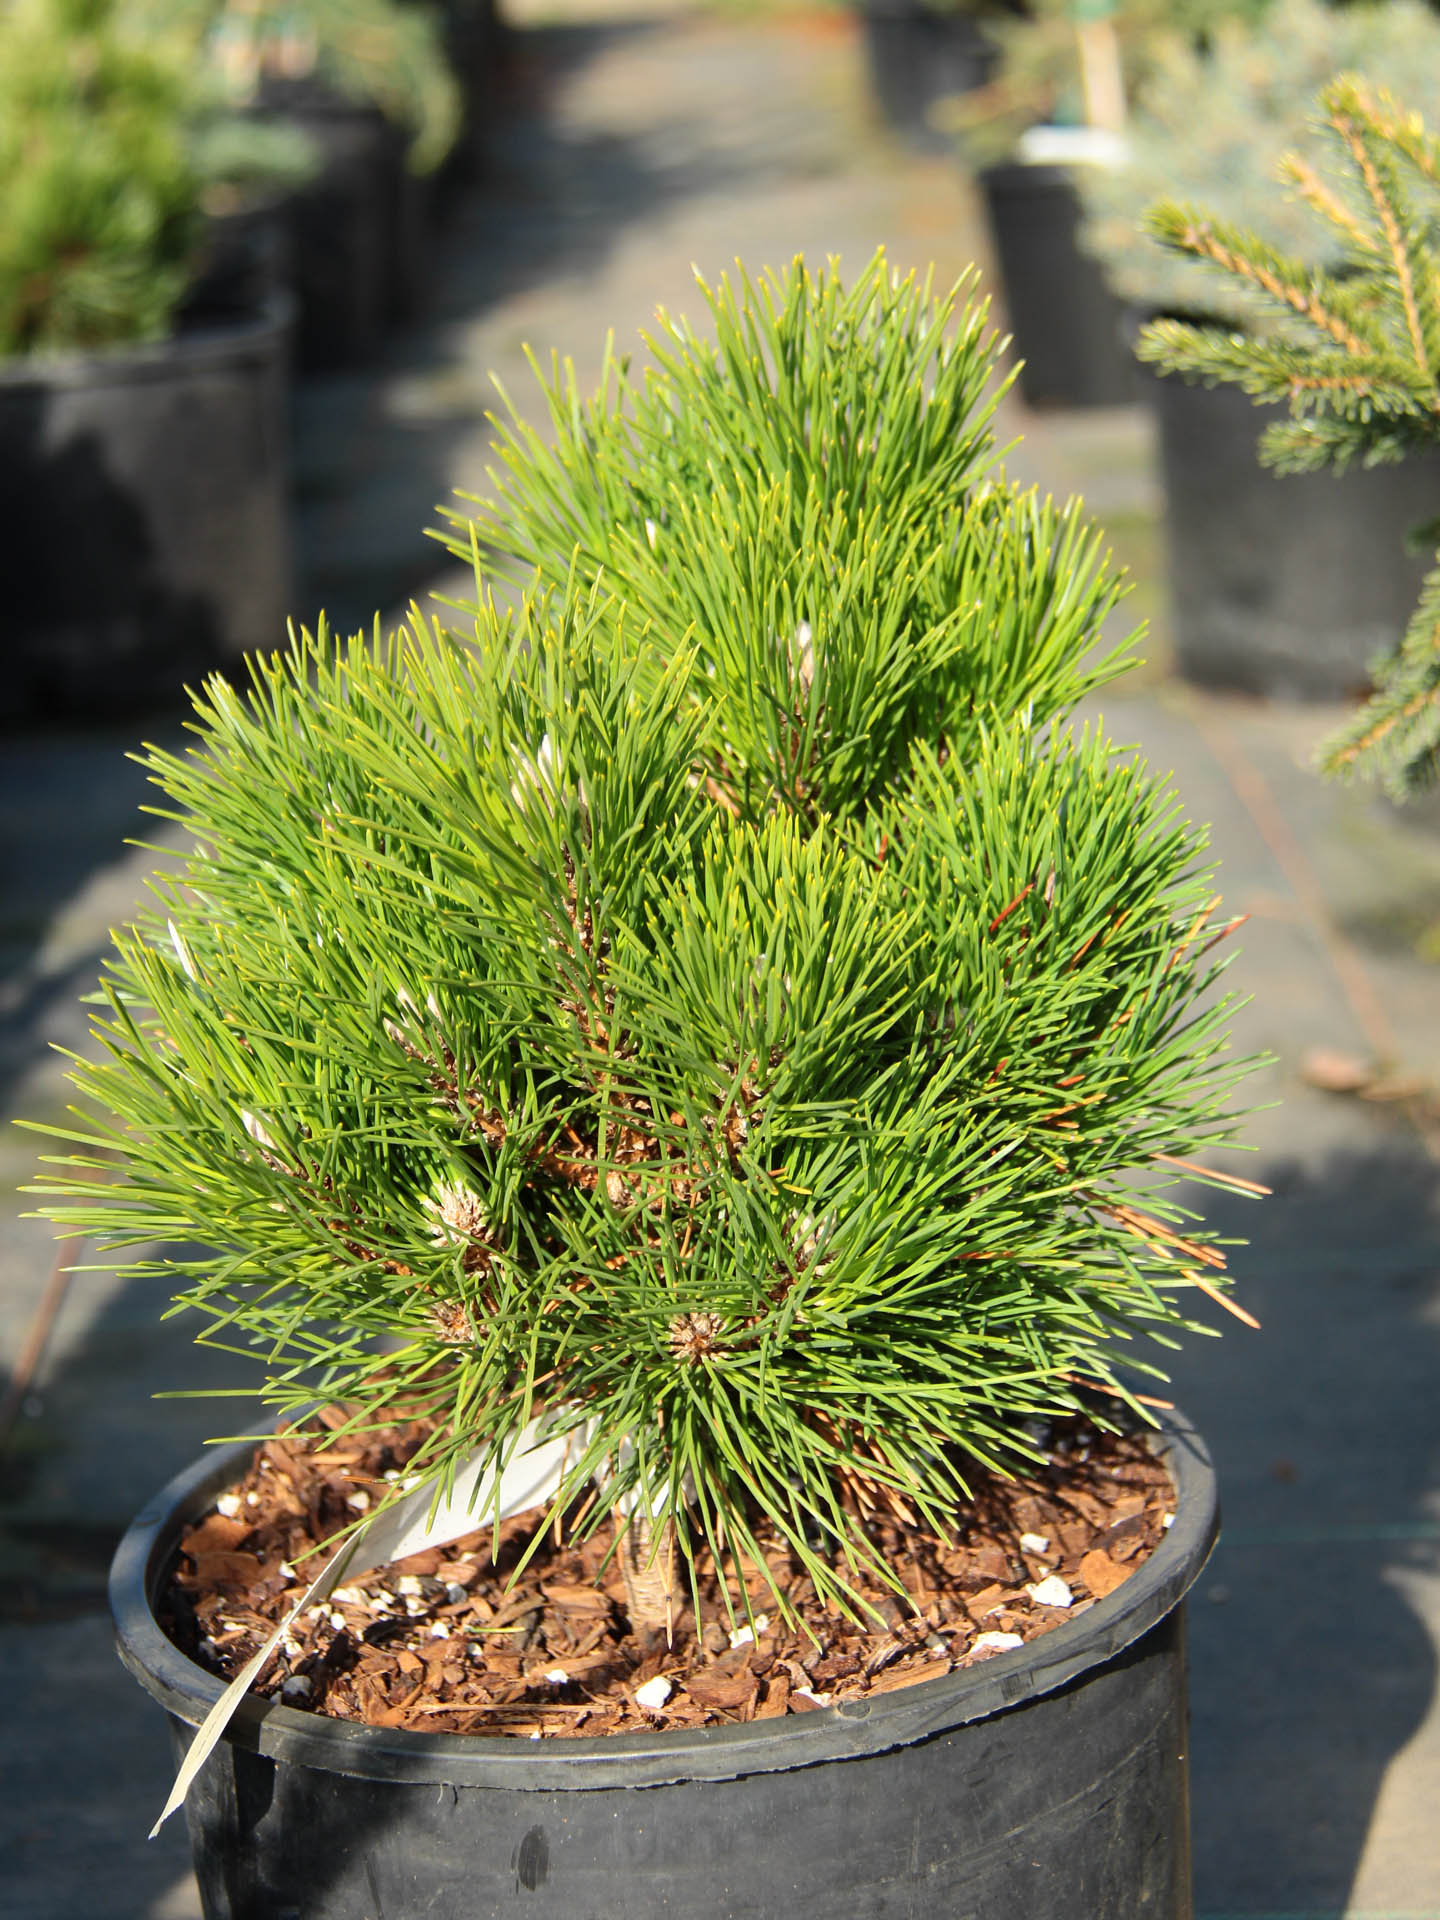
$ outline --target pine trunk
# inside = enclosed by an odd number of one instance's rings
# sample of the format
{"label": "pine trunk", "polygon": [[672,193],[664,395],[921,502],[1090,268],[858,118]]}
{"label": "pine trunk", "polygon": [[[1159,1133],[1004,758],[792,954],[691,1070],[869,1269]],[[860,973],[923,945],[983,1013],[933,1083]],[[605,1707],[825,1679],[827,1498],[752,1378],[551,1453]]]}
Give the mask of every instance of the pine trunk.
{"label": "pine trunk", "polygon": [[663,1635],[668,1642],[672,1636],[674,1613],[674,1525],[669,1519],[656,1524],[639,1512],[631,1516],[619,1543],[618,1554],[627,1596],[627,1606],[633,1631],[642,1642],[656,1640]]}

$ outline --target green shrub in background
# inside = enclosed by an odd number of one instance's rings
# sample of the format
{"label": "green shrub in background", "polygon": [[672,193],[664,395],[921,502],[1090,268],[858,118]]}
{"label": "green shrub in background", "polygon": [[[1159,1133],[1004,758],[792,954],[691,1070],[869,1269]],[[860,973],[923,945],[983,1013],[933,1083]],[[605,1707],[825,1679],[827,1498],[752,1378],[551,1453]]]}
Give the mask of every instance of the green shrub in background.
{"label": "green shrub in background", "polygon": [[847,292],[834,271],[724,284],[710,297],[716,337],[665,322],[644,380],[613,356],[595,400],[551,387],[559,446],[514,427],[501,494],[483,524],[531,589],[513,616],[480,601],[471,646],[421,622],[386,644],[305,639],[256,667],[250,701],[212,682],[192,751],[146,758],[194,850],[108,964],[99,1062],[75,1067],[87,1111],[46,1185],[52,1217],[126,1253],[124,1272],[165,1275],[217,1342],[255,1355],[263,1399],[293,1413],[320,1396],[346,1401],[362,1423],[423,1407],[439,1424],[411,1469],[443,1479],[478,1448],[502,1458],[538,1410],[575,1435],[559,1500],[582,1530],[628,1508],[635,1539],[761,1563],[753,1528],[769,1514],[826,1596],[845,1605],[876,1509],[948,1524],[974,1464],[1033,1458],[1035,1417],[1127,1402],[1208,1295],[1223,1299],[1223,1255],[1169,1190],[1193,1154],[1229,1137],[1226,1006],[1213,991],[1216,904],[1199,837],[1162,781],[1068,711],[1122,664],[1096,645],[1120,589],[1089,530],[1005,483],[992,436],[995,346],[967,282],[947,301],[875,262]]}
{"label": "green shrub in background", "polygon": [[[1172,200],[1157,203],[1147,215],[1146,230],[1222,292],[1238,288],[1263,324],[1246,330],[1162,320],[1144,329],[1140,357],[1193,379],[1238,385],[1258,401],[1288,403],[1290,417],[1267,428],[1260,449],[1266,464],[1290,472],[1394,462],[1440,444],[1440,144],[1421,119],[1368,79],[1340,76],[1319,97],[1329,165],[1322,169],[1308,152],[1286,156],[1271,195],[1287,190],[1328,230],[1326,247],[1295,257],[1207,208]],[[1438,565],[1397,648],[1376,664],[1373,698],[1322,752],[1322,766],[1334,775],[1375,774],[1400,798],[1440,775],[1440,569]],[[1317,250],[1332,264],[1328,271],[1312,264]],[[1422,533],[1433,544],[1435,525]]]}
{"label": "green shrub in background", "polygon": [[197,67],[194,37],[179,27],[162,32],[107,0],[18,0],[0,11],[0,356],[129,345],[163,338],[187,287],[203,237],[205,212],[221,212],[253,195],[295,184],[314,170],[313,150],[301,134],[237,119]]}
{"label": "green shrub in background", "polygon": [[14,0],[0,14],[0,354],[105,346],[161,337],[185,286],[199,234],[201,182],[186,135],[194,98],[183,37],[140,35],[120,21],[111,0]]}
{"label": "green shrub in background", "polygon": [[1253,231],[1288,255],[1332,267],[1343,257],[1343,242],[1314,215],[1302,196],[1275,191],[1282,156],[1295,149],[1315,159],[1317,141],[1311,125],[1316,94],[1337,72],[1360,71],[1411,100],[1435,123],[1440,123],[1440,18],[1419,0],[1328,6],[1320,0],[1278,0],[1251,25],[1239,19],[1216,23],[1205,47],[1176,37],[1157,44],[1157,58],[1137,94],[1126,134],[1126,161],[1114,167],[1076,170],[1087,217],[1083,243],[1100,259],[1115,291],[1151,312],[1206,314],[1252,325],[1264,322],[1265,309],[1243,282],[1206,273],[1184,255],[1155,248],[1146,238],[1141,217],[1158,197],[1202,203],[1219,219]]}
{"label": "green shrub in background", "polygon": [[[978,168],[1013,159],[1020,137],[1034,125],[1083,126],[1086,116],[1075,0],[1035,0],[1017,17],[986,20],[986,33],[998,50],[997,70],[987,86],[938,108],[937,119],[957,136],[967,163]],[[1256,18],[1267,0],[1119,0],[1104,16],[1113,26],[1126,99],[1143,94],[1156,70],[1164,71],[1176,56],[1204,44],[1222,20]]]}
{"label": "green shrub in background", "polygon": [[438,166],[454,142],[461,120],[461,93],[447,61],[438,19],[429,9],[392,0],[130,0],[159,22],[179,13],[201,34],[208,61],[235,106],[249,106],[258,99],[264,79],[295,80],[318,78],[352,100],[376,106],[411,136],[411,163],[418,172]]}

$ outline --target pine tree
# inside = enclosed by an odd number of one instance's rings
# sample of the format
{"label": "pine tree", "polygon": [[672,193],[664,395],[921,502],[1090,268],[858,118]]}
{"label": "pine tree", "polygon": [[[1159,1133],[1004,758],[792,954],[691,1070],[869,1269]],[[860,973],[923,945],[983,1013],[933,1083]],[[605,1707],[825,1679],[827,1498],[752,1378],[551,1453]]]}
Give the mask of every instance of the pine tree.
{"label": "pine tree", "polygon": [[1133,752],[1068,722],[1068,709],[1120,664],[1096,646],[1120,588],[1090,531],[1005,481],[993,445],[995,344],[968,281],[943,301],[876,261],[847,292],[833,268],[713,292],[714,339],[667,322],[643,380],[613,356],[593,401],[555,374],[556,447],[517,424],[485,531],[529,582],[513,612],[480,593],[465,640],[416,615],[405,633],[337,646],[322,632],[255,664],[248,701],[216,679],[200,697],[197,745],[145,761],[195,848],[108,964],[97,1061],[74,1068],[85,1106],[44,1189],[56,1222],[98,1236],[136,1273],[164,1273],[216,1343],[256,1355],[264,1400],[285,1412],[335,1399],[362,1425],[421,1410],[437,1423],[413,1469],[444,1483],[480,1448],[502,1459],[540,1409],[575,1442],[554,1507],[580,1530],[625,1512],[635,1625],[655,1625],[672,1598],[642,1578],[704,1552],[764,1564],[753,1529],[768,1515],[829,1600],[848,1605],[877,1510],[946,1527],[975,1468],[1033,1458],[1036,1417],[1128,1405],[1205,1299],[1226,1301],[1225,1254],[1172,1191],[1233,1130],[1213,894],[1199,836]]}
{"label": "pine tree", "polygon": [[[1140,357],[1193,379],[1237,385],[1259,402],[1286,402],[1291,416],[1266,428],[1260,458],[1281,473],[1400,461],[1440,443],[1440,248],[1435,234],[1440,198],[1440,143],[1386,92],[1348,75],[1332,81],[1319,98],[1336,163],[1333,179],[1299,155],[1285,162],[1285,182],[1312,207],[1332,231],[1339,264],[1329,271],[1277,251],[1254,234],[1175,202],[1159,202],[1147,216],[1148,229],[1162,243],[1246,286],[1263,320],[1251,333],[1161,319],[1144,329]],[[1342,778],[1358,773],[1377,775],[1397,797],[1432,782],[1440,768],[1440,573],[1431,572],[1406,632],[1390,656],[1376,663],[1374,697],[1322,751],[1323,769]]]}

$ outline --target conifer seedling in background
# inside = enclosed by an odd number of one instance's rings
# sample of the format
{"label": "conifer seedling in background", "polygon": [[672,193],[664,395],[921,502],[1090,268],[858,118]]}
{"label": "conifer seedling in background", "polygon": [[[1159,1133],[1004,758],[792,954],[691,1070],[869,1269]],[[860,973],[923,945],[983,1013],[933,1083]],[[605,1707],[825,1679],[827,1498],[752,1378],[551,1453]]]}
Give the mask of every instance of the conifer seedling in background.
{"label": "conifer seedling in background", "polygon": [[101,347],[161,337],[186,284],[199,235],[201,185],[185,135],[195,99],[178,36],[141,37],[128,29],[109,0],[16,0],[0,12],[0,356]]}
{"label": "conifer seedling in background", "polygon": [[129,0],[130,7],[155,30],[181,19],[197,42],[200,56],[235,106],[245,109],[263,101],[266,81],[319,81],[345,99],[374,106],[410,136],[409,163],[417,174],[434,170],[453,146],[463,116],[459,85],[447,59],[438,10],[394,0]]}
{"label": "conifer seedling in background", "polygon": [[1191,256],[1156,247],[1142,224],[1145,211],[1160,199],[1203,205],[1212,217],[1259,235],[1281,253],[1333,270],[1342,265],[1334,230],[1298,194],[1276,192],[1276,172],[1288,155],[1299,154],[1312,169],[1323,155],[1327,136],[1314,125],[1316,95],[1338,72],[1363,71],[1372,85],[1398,89],[1431,119],[1440,105],[1440,17],[1422,0],[1366,0],[1336,7],[1326,0],[1269,0],[1262,6],[1206,20],[1203,32],[1159,35],[1146,72],[1138,79],[1118,164],[1074,169],[1074,181],[1086,214],[1080,243],[1100,261],[1112,290],[1143,313],[1254,326],[1257,306],[1244,280],[1209,272]]}
{"label": "conifer seedling in background", "polygon": [[995,74],[985,85],[939,104],[931,118],[957,136],[962,156],[971,168],[979,169],[1013,160],[1030,128],[1095,126],[1117,134],[1128,127],[1130,103],[1175,59],[1265,12],[1271,0],[1110,0],[1109,4],[1082,5],[1078,0],[1030,0],[1030,5],[999,9],[983,28],[996,53]]}
{"label": "conifer seedling in background", "polygon": [[198,64],[195,40],[172,16],[145,21],[112,0],[12,0],[0,10],[0,358],[118,348],[164,338],[203,251],[205,212],[226,210],[255,192],[295,186],[315,172],[316,155],[298,130],[261,126],[230,111]]}
{"label": "conifer seedling in background", "polygon": [[[1245,289],[1258,323],[1245,331],[1161,319],[1141,334],[1140,357],[1192,379],[1237,385],[1259,402],[1287,402],[1291,417],[1271,424],[1260,439],[1260,459],[1282,473],[1395,462],[1440,445],[1440,145],[1419,117],[1361,78],[1342,75],[1320,93],[1319,109],[1335,163],[1328,173],[1298,154],[1283,163],[1285,187],[1308,203],[1329,231],[1334,268],[1324,269],[1281,252],[1251,232],[1174,201],[1158,202],[1146,218],[1155,239]],[[1440,769],[1440,572],[1439,567],[1428,576],[1415,612],[1396,649],[1375,663],[1372,700],[1322,750],[1321,765],[1331,775],[1377,775],[1397,797],[1432,783]],[[1397,554],[1412,529],[1396,528]],[[1416,534],[1433,545],[1433,526]]]}
{"label": "conifer seedling in background", "polygon": [[420,1409],[437,1423],[412,1468],[443,1487],[480,1448],[503,1460],[537,1414],[574,1437],[554,1509],[582,1532],[618,1517],[638,1632],[694,1599],[693,1557],[765,1565],[753,1530],[767,1515],[831,1603],[849,1605],[876,1512],[948,1529],[975,1470],[1033,1459],[1037,1419],[1136,1404],[1175,1339],[1227,1292],[1223,1252],[1173,1191],[1233,1130],[1216,899],[1201,842],[1165,781],[1070,710],[1124,664],[1100,631],[1122,591],[1093,531],[1006,480],[993,439],[996,344],[969,277],[944,299],[876,259],[847,290],[834,267],[705,288],[711,332],[662,318],[643,375],[613,355],[592,399],[561,370],[547,386],[556,440],[512,426],[497,494],[463,544],[490,543],[526,586],[513,613],[480,594],[464,639],[419,618],[391,640],[304,638],[255,666],[248,699],[215,679],[199,698],[194,747],[146,761],[194,850],[107,965],[98,1062],[75,1064],[85,1112],[46,1184],[52,1218],[113,1248],[129,1273],[165,1274],[210,1341],[255,1355],[261,1398],[283,1414],[339,1400],[362,1426]]}

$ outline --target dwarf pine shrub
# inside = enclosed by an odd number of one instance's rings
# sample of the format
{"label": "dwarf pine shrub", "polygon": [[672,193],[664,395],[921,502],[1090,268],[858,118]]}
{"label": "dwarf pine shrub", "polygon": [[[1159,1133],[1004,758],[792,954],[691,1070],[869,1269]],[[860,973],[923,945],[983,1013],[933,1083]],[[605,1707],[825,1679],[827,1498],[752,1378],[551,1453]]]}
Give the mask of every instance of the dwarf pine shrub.
{"label": "dwarf pine shrub", "polygon": [[438,1422],[417,1466],[442,1480],[479,1448],[502,1455],[540,1408],[576,1436],[558,1504],[586,1528],[615,1508],[668,1520],[681,1553],[758,1554],[753,1527],[767,1514],[828,1596],[842,1605],[877,1509],[946,1527],[975,1465],[1023,1460],[1038,1417],[1130,1403],[1206,1293],[1222,1299],[1224,1255],[1172,1192],[1190,1156],[1228,1137],[1225,1003],[1213,991],[1216,902],[1199,837],[1163,780],[1068,710],[1116,667],[1100,629],[1121,590],[1089,530],[1006,481],[992,438],[995,345],[969,280],[944,300],[876,261],[847,292],[835,270],[721,284],[707,335],[665,322],[643,378],[614,357],[593,400],[556,375],[554,446],[517,425],[485,530],[529,583],[513,613],[480,594],[465,640],[419,618],[394,638],[335,645],[323,631],[253,665],[248,699],[213,680],[199,699],[196,746],[145,760],[194,849],[108,963],[96,1063],[75,1063],[85,1113],[46,1186],[51,1216],[114,1247],[130,1272],[165,1273],[215,1342],[255,1354],[263,1400],[290,1413],[323,1396],[381,1423],[401,1404]]}

